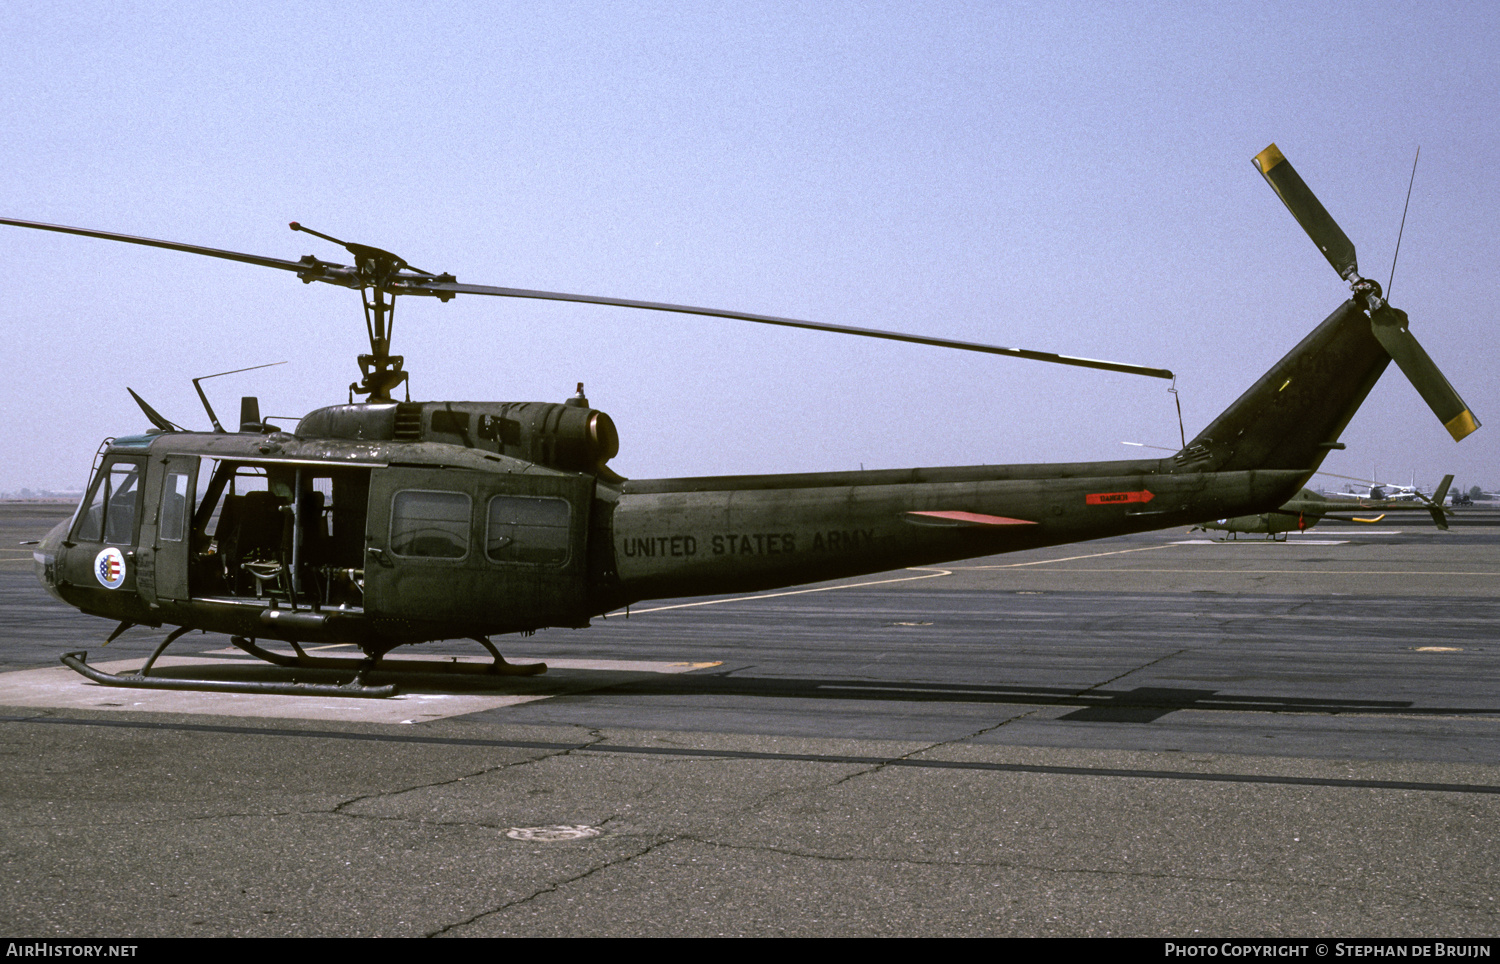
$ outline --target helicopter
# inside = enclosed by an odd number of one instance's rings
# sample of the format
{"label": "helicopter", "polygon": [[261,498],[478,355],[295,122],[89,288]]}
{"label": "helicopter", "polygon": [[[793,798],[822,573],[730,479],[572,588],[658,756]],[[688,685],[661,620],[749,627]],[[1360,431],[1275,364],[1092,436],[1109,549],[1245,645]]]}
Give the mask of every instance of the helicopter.
{"label": "helicopter", "polygon": [[[1269,540],[1286,541],[1286,533],[1310,529],[1327,519],[1373,524],[1382,521],[1389,512],[1427,510],[1436,528],[1445,531],[1449,528],[1447,516],[1452,510],[1445,510],[1442,505],[1453,479],[1453,475],[1446,475],[1431,499],[1417,491],[1419,502],[1392,498],[1374,501],[1333,499],[1306,487],[1291,500],[1276,509],[1257,514],[1220,519],[1203,523],[1189,530],[1223,531],[1226,538],[1238,538],[1239,533],[1264,534]],[[1353,510],[1378,511],[1380,515],[1368,518],[1346,514]]]}
{"label": "helicopter", "polygon": [[[1163,369],[908,334],[682,305],[471,284],[416,268],[394,253],[289,225],[346,249],[352,266],[308,256],[293,261],[108,232],[8,219],[3,224],[180,251],[275,269],[361,292],[370,352],[357,356],[362,378],[349,386],[349,401],[312,410],[288,433],[262,421],[256,398],[243,398],[237,431],[224,428],[194,380],[214,430],[195,433],[170,422],[132,391],[152,430],[103,441],[78,510],[34,546],[35,572],[49,593],[86,613],[119,622],[111,641],[132,626],[173,627],[139,671],[116,675],[88,666],[85,651],[65,654],[62,662],[97,682],[136,687],[385,697],[396,687],[370,683],[374,671],[419,661],[385,659],[399,645],[470,638],[490,652],[491,664],[449,664],[449,670],[522,675],[545,671],[545,664],[508,664],[490,637],[557,627],[576,627],[642,600],[755,591],[1134,533],[1277,510],[1308,482],[1392,359],[1457,441],[1480,424],[1411,334],[1405,313],[1387,304],[1377,282],[1359,276],[1354,246],[1273,143],[1253,159],[1259,171],[1352,290],[1352,295],[1193,439],[1170,457],[1118,461],[636,480],[608,468],[621,443],[613,421],[579,392],[563,402],[410,401],[405,359],[389,351],[396,298],[476,295],[571,302],[715,317],[912,343],[1170,379]],[[280,666],[354,670],[346,684],[197,680],[149,675],[154,662],[172,642],[193,629],[226,634],[243,650]],[[354,644],[362,660],[310,656],[306,644]],[[260,645],[266,639],[291,644],[292,655]]]}

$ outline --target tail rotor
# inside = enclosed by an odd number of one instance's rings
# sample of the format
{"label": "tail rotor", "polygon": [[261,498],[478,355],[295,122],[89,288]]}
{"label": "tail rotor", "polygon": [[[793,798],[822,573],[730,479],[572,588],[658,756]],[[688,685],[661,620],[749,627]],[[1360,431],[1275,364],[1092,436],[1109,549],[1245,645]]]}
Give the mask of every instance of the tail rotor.
{"label": "tail rotor", "polygon": [[1354,245],[1274,143],[1254,157],[1256,167],[1338,274],[1352,285],[1355,303],[1369,313],[1372,333],[1457,442],[1481,427],[1479,422],[1410,331],[1407,314],[1387,304],[1377,282],[1360,276]]}

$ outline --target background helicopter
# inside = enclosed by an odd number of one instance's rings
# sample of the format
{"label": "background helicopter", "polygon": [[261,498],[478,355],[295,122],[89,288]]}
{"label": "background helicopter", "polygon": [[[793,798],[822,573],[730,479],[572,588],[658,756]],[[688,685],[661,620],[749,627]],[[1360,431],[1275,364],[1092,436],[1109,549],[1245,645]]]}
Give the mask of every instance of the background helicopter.
{"label": "background helicopter", "polygon": [[[1382,300],[1379,284],[1359,276],[1352,245],[1273,144],[1254,159],[1261,172],[1355,294],[1172,459],[1049,465],[969,466],[889,471],[627,481],[606,466],[620,446],[612,421],[579,393],[564,403],[394,402],[409,375],[389,349],[395,297],[418,294],[446,301],[459,294],[576,302],[710,316],[936,346],[1165,378],[1169,371],[1012,348],[691,306],[470,284],[415,268],[389,251],[338,240],[355,259],[351,267],[306,256],[295,262],[166,241],[8,219],[0,223],[182,251],[293,272],[300,278],[361,290],[370,347],[348,402],[308,413],[292,434],[273,430],[247,398],[238,432],[186,433],[142,402],[155,432],[105,441],[79,512],[45,539],[35,554],[39,578],[62,600],[128,625],[177,625],[139,675],[125,680],[90,669],[76,653],[64,660],[96,680],[133,685],[181,685],[146,676],[152,662],[176,637],[193,628],[230,633],[246,650],[278,662],[254,640],[356,643],[373,663],[396,645],[468,635],[495,652],[495,672],[508,667],[487,640],[490,634],[587,625],[590,618],[640,599],[753,590],[1161,528],[1277,506],[1307,481],[1393,357],[1456,441],[1479,424],[1408,331],[1405,315]],[[342,693],[385,696],[357,679]],[[297,648],[296,665],[325,666]],[[261,688],[264,684],[218,684],[214,688]]]}
{"label": "background helicopter", "polygon": [[1279,534],[1285,542],[1285,533],[1309,530],[1326,519],[1373,524],[1382,520],[1387,513],[1420,510],[1427,511],[1435,527],[1441,530],[1448,530],[1447,510],[1442,507],[1453,478],[1451,474],[1443,479],[1433,498],[1417,493],[1418,500],[1383,500],[1369,501],[1332,498],[1304,487],[1295,497],[1276,509],[1257,514],[1204,522],[1195,529],[1226,532],[1226,538],[1237,538],[1239,533],[1262,534],[1273,540]]}
{"label": "background helicopter", "polygon": [[[1226,532],[1226,538],[1237,538],[1238,534],[1262,534],[1271,539],[1289,532],[1308,530],[1327,518],[1372,524],[1383,519],[1386,511],[1400,512],[1421,509],[1428,511],[1435,527],[1441,530],[1448,530],[1447,517],[1452,511],[1442,508],[1454,476],[1448,474],[1440,483],[1433,498],[1428,498],[1412,485],[1410,498],[1350,498],[1330,497],[1309,488],[1302,489],[1295,497],[1276,509],[1255,514],[1220,519],[1194,526],[1189,532],[1200,530]],[[1170,452],[1177,451],[1167,447],[1127,441],[1121,444]],[[1353,478],[1334,473],[1318,472],[1313,474],[1345,479]],[[1374,490],[1379,488],[1379,483],[1368,483]],[[1369,512],[1382,512],[1379,516],[1369,517]],[[1352,515],[1356,511],[1362,512],[1361,516]]]}

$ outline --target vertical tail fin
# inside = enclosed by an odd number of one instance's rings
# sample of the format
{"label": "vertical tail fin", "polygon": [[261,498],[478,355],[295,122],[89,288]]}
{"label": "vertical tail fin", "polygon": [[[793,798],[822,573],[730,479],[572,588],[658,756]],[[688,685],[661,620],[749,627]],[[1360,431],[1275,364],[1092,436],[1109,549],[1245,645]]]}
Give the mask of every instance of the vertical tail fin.
{"label": "vertical tail fin", "polygon": [[1445,512],[1442,507],[1454,478],[1451,474],[1444,477],[1439,487],[1431,499],[1423,497],[1435,526],[1441,530],[1448,530],[1448,525]]}
{"label": "vertical tail fin", "polygon": [[1370,319],[1353,300],[1344,303],[1186,446],[1175,458],[1180,465],[1214,471],[1265,469],[1317,469],[1392,359],[1371,332]]}

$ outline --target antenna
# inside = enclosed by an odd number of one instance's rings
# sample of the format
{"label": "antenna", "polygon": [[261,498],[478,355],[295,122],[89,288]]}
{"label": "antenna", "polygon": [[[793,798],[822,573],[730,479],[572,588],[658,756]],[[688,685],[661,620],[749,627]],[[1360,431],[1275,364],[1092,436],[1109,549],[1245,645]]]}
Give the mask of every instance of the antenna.
{"label": "antenna", "polygon": [[1183,420],[1179,394],[1175,384],[1175,375],[1174,375],[1168,392],[1174,396],[1174,401],[1176,405],[1180,433],[1183,449],[1186,450],[1185,433],[1185,428],[1183,424]]}
{"label": "antenna", "polygon": [[1399,250],[1411,194],[1417,162],[1420,155],[1420,147],[1418,145],[1409,184],[1408,193],[1403,210],[1403,215],[1400,228],[1398,232],[1398,238],[1391,271],[1386,288],[1385,296],[1388,302],[1393,284],[1394,273],[1396,265],[1396,261],[1399,256]]}
{"label": "antenna", "polygon": [[199,382],[211,378],[285,364],[288,362],[269,363],[200,377],[191,380],[206,410],[216,433],[226,433],[216,416]]}

